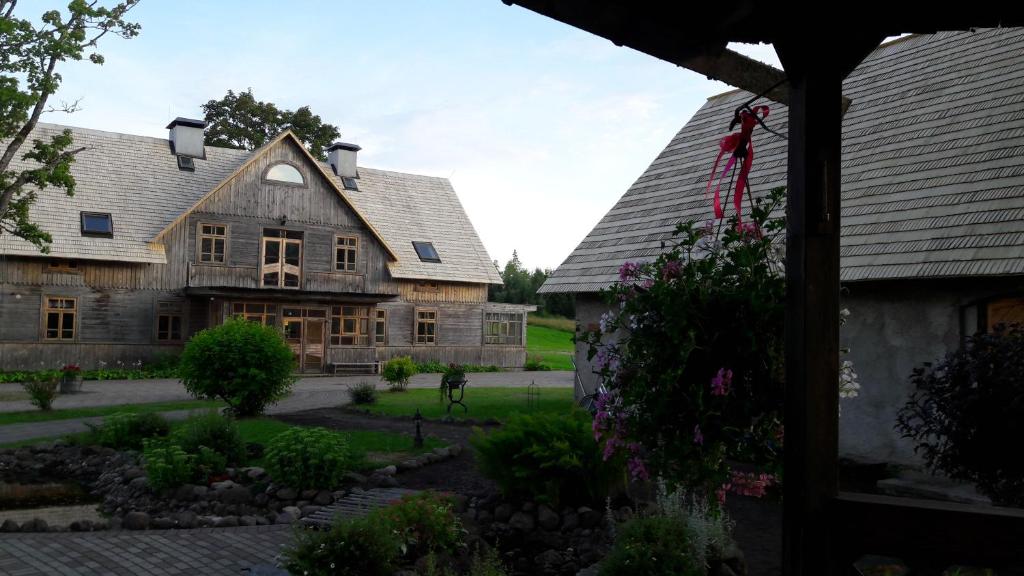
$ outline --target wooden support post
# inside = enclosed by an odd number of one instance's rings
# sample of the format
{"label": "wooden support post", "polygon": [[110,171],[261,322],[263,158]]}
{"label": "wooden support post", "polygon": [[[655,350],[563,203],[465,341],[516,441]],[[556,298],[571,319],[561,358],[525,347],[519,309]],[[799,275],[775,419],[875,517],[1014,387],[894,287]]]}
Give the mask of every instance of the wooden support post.
{"label": "wooden support post", "polygon": [[790,80],[786,273],[787,291],[786,348],[784,527],[784,569],[787,576],[816,576],[838,573],[831,567],[829,505],[837,490],[838,392],[838,372],[841,109],[834,104],[840,98],[843,70],[807,61],[808,51],[777,46]]}

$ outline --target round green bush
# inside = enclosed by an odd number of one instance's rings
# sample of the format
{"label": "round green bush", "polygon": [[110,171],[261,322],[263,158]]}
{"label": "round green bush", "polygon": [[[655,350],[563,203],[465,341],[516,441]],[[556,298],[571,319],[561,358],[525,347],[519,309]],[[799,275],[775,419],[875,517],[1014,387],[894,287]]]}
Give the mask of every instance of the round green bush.
{"label": "round green bush", "polygon": [[294,427],[277,435],[270,441],[264,456],[265,467],[274,481],[298,490],[311,489],[331,489],[337,486],[346,472],[350,469],[351,459],[349,445],[347,439],[343,434],[322,428]]}
{"label": "round green bush", "polygon": [[513,415],[503,426],[488,433],[478,431],[471,439],[482,474],[498,483],[504,495],[545,501],[553,505],[570,504],[602,504],[614,480],[620,476],[621,464],[619,458],[605,461],[600,445],[594,440],[590,415],[578,409],[568,414]]}
{"label": "round green bush", "polygon": [[196,398],[215,398],[224,400],[237,416],[250,416],[261,414],[266,406],[286,396],[294,380],[295,361],[292,351],[276,329],[239,318],[231,318],[222,325],[199,332],[186,345],[179,364],[179,374],[186,389]]}
{"label": "round green bush", "polygon": [[703,576],[706,572],[705,567],[696,561],[691,551],[690,538],[684,519],[671,516],[638,517],[626,523],[619,531],[612,549],[602,563],[599,576]]}
{"label": "round green bush", "polygon": [[204,447],[223,457],[226,464],[236,465],[244,463],[246,455],[246,448],[234,419],[214,411],[209,411],[191,416],[175,429],[171,436],[173,442],[190,454],[198,455]]}
{"label": "round green bush", "polygon": [[396,391],[404,391],[408,385],[409,381],[417,372],[417,366],[410,357],[404,356],[400,356],[392,359],[385,363],[381,372],[381,378],[389,383],[391,390]]}
{"label": "round green bush", "polygon": [[144,439],[168,436],[170,425],[164,417],[157,413],[146,413],[142,414],[128,413],[117,413],[105,418],[102,425],[93,429],[89,436],[89,440],[104,446],[122,450],[142,450]]}

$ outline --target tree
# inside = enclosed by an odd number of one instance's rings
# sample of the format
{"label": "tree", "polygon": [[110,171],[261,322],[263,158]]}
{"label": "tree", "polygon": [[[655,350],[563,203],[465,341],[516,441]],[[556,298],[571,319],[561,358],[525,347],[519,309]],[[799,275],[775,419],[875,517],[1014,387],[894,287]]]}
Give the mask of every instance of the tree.
{"label": "tree", "polygon": [[60,111],[71,113],[79,109],[76,102],[47,107],[48,98],[58,91],[62,79],[56,65],[69,60],[81,60],[87,51],[89,60],[97,65],[104,62],[103,56],[93,50],[104,35],[113,34],[129,40],[139,34],[140,25],[125,20],[125,16],[140,0],[125,0],[107,8],[98,1],[72,0],[68,5],[66,14],[56,9],[43,13],[38,26],[33,20],[13,16],[18,0],[0,0],[0,141],[7,141],[0,159],[0,234],[8,233],[32,243],[47,254],[53,237],[29,219],[29,211],[39,192],[51,186],[72,196],[76,183],[70,172],[70,165],[83,148],[74,148],[71,130],[65,130],[47,140],[33,139],[29,150],[22,154],[22,159],[35,161],[34,167],[17,170],[11,169],[12,163],[45,112]]}
{"label": "tree", "polygon": [[320,116],[313,114],[308,106],[301,107],[294,111],[279,109],[274,103],[258,101],[250,88],[237,94],[230,90],[221,100],[211,100],[201,106],[208,124],[204,141],[207,145],[249,150],[259,148],[286,128],[290,128],[303,143],[313,156],[326,161],[325,149],[341,135],[338,127],[323,122]]}
{"label": "tree", "polygon": [[551,274],[552,270],[544,270],[537,268],[531,273],[523,265],[518,257],[517,251],[514,251],[512,257],[502,269],[495,260],[494,265],[498,269],[503,281],[503,285],[491,285],[489,291],[489,300],[495,302],[537,305],[539,311],[549,315],[562,316],[571,318],[575,316],[575,306],[573,296],[569,294],[537,294],[540,288]]}

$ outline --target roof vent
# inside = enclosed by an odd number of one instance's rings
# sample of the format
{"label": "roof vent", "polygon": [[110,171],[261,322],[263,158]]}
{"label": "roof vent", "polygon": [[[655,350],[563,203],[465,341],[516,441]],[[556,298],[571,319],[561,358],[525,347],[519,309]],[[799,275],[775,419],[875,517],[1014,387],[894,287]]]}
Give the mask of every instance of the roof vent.
{"label": "roof vent", "polygon": [[336,142],[327,148],[328,156],[328,160],[335,174],[340,177],[345,178],[358,178],[358,174],[356,162],[357,152],[362,148],[355,144]]}
{"label": "roof vent", "polygon": [[169,139],[172,153],[176,155],[202,159],[206,159],[204,144],[204,130],[207,124],[203,121],[179,117],[169,123],[167,127],[169,131]]}

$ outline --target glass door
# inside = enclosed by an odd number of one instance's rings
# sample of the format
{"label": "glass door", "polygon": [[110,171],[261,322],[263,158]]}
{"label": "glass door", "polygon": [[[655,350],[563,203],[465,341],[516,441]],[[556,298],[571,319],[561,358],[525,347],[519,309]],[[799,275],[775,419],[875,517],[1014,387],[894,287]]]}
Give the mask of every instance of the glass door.
{"label": "glass door", "polygon": [[303,371],[310,372],[318,372],[322,371],[325,344],[324,335],[325,319],[306,318],[304,321],[305,341],[303,347],[303,356],[302,365]]}
{"label": "glass door", "polygon": [[302,358],[303,338],[303,320],[300,316],[299,318],[285,318],[283,326],[284,328],[284,336],[287,343],[292,351],[296,361],[296,366],[300,372],[303,368]]}
{"label": "glass door", "polygon": [[289,231],[264,229],[261,250],[260,286],[265,287],[272,287],[296,289],[300,288],[300,281],[302,254],[302,241],[301,233]]}

